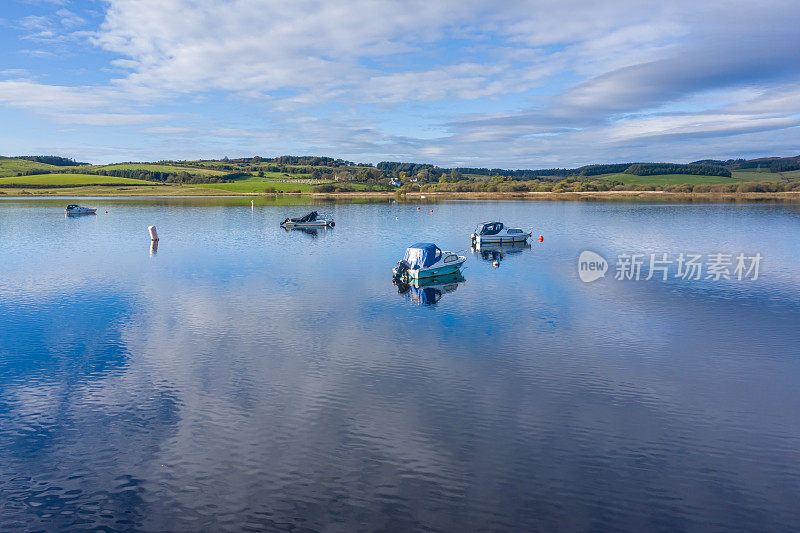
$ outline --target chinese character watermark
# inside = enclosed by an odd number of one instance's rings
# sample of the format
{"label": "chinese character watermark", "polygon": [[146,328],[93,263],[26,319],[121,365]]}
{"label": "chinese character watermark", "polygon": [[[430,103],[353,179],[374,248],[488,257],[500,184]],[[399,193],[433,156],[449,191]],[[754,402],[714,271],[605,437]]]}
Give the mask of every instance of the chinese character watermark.
{"label": "chinese character watermark", "polygon": [[[624,253],[618,255],[613,271],[615,280],[649,281],[653,279],[664,281],[671,279],[720,281],[721,280],[758,280],[763,256],[759,253],[751,255],[718,252],[709,254],[687,253],[672,254],[671,253]],[[585,251],[580,254],[578,262],[578,271],[580,279],[585,282],[591,282],[604,277],[606,272],[610,267],[608,261],[597,253],[590,251]]]}

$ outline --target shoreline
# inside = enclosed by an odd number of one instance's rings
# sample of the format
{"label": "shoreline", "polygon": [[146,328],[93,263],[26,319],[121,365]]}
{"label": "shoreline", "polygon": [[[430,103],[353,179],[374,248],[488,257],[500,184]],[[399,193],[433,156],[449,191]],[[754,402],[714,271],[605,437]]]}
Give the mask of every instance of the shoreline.
{"label": "shoreline", "polygon": [[412,200],[440,199],[445,200],[503,200],[572,201],[660,200],[677,201],[700,201],[718,203],[737,201],[777,200],[800,203],[800,191],[768,193],[680,193],[660,191],[588,191],[586,192],[565,192],[561,193],[545,192],[416,192],[399,195],[392,192],[336,193],[312,193],[308,195],[313,197],[352,198],[390,198]]}
{"label": "shoreline", "polygon": [[122,197],[138,198],[151,197],[182,197],[195,198],[212,197],[266,199],[307,199],[319,200],[396,199],[400,201],[445,200],[518,200],[541,201],[682,201],[713,203],[733,203],[745,201],[775,201],[800,203],[800,191],[779,192],[721,193],[684,193],[660,191],[619,191],[555,192],[409,192],[401,195],[393,191],[365,191],[318,193],[236,193],[218,189],[189,187],[171,188],[167,191],[158,186],[137,188],[118,188],[89,186],[87,187],[21,190],[17,189],[0,189],[0,199],[79,197],[93,198]]}

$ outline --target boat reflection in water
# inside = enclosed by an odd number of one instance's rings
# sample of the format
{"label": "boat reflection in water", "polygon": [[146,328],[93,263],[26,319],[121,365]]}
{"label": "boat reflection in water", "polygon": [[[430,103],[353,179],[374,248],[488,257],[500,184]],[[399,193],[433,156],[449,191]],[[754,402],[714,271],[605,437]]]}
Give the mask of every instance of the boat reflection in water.
{"label": "boat reflection in water", "polygon": [[508,255],[521,253],[532,248],[530,243],[524,242],[509,244],[477,244],[472,246],[472,250],[479,259],[490,262],[499,262],[506,258]]}
{"label": "boat reflection in water", "polygon": [[284,227],[283,229],[288,233],[292,232],[303,233],[310,236],[314,238],[318,237],[320,233],[324,233],[330,229],[327,227],[314,228],[312,227]]}
{"label": "boat reflection in water", "polygon": [[437,303],[441,299],[444,294],[453,292],[457,289],[459,284],[467,281],[459,271],[451,274],[429,278],[417,279],[407,282],[395,279],[393,282],[398,289],[398,293],[406,297],[411,301],[420,305],[432,305]]}

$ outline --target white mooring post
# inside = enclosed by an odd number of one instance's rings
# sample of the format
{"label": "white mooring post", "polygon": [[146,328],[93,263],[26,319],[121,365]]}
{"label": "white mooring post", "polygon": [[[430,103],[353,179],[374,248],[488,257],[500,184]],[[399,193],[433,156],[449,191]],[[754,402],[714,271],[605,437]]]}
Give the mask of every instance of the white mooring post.
{"label": "white mooring post", "polygon": [[148,229],[149,229],[149,233],[151,238],[151,241],[157,241],[159,240],[156,228],[154,225],[150,225]]}

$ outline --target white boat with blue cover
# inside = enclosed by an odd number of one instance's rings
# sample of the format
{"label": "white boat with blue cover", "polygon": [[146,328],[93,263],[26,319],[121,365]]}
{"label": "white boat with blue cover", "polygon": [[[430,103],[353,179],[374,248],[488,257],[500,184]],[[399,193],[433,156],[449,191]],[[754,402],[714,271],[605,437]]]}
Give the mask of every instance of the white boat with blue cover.
{"label": "white boat with blue cover", "polygon": [[95,214],[97,208],[88,208],[73,204],[71,204],[66,207],[65,212],[68,216],[69,215]]}
{"label": "white boat with blue cover", "polygon": [[502,222],[493,221],[491,222],[485,222],[477,226],[475,232],[471,235],[473,245],[490,244],[518,243],[525,242],[532,236],[532,231],[527,232],[518,228],[508,228]]}
{"label": "white boat with blue cover", "polygon": [[440,250],[434,243],[417,243],[407,249],[403,258],[393,270],[394,277],[400,279],[416,279],[447,275],[459,272],[461,267],[466,260],[466,256],[461,256],[453,252]]}

